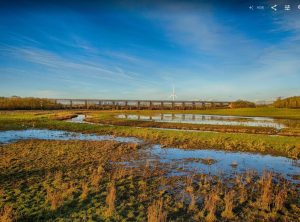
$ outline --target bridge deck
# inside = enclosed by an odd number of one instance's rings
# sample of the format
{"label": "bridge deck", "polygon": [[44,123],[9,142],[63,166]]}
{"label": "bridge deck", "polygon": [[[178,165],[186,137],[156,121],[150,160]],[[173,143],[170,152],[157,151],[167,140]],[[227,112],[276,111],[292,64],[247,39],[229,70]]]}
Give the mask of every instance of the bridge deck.
{"label": "bridge deck", "polygon": [[207,108],[218,107],[222,108],[229,107],[231,102],[227,101],[188,101],[180,100],[176,101],[170,100],[121,100],[99,99],[52,99],[55,103],[60,104],[67,109],[203,109]]}

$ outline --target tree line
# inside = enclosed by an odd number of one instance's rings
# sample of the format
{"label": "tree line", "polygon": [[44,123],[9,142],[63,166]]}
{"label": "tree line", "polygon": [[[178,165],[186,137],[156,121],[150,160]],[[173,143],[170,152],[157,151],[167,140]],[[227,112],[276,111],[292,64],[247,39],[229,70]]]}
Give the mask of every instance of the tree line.
{"label": "tree line", "polygon": [[248,101],[242,100],[238,100],[234,102],[233,101],[230,105],[230,108],[254,108],[256,107],[255,103]]}
{"label": "tree line", "polygon": [[[0,110],[41,110],[46,109],[44,110],[51,109],[61,109],[65,107],[61,104],[59,104],[52,100],[48,99],[37,98],[31,97],[24,98],[18,97],[0,97]],[[300,108],[300,96],[295,96],[293,97],[289,97],[284,99],[280,98],[273,102],[273,106],[277,108]],[[255,103],[248,101],[242,100],[238,100],[236,101],[231,103],[230,106],[232,108],[252,108],[256,107]]]}
{"label": "tree line", "polygon": [[63,108],[61,104],[56,104],[55,101],[49,99],[45,99],[28,97],[29,98],[13,97],[8,98],[6,97],[0,97],[0,109],[3,110],[36,110],[41,109],[39,110],[48,109],[59,109]]}
{"label": "tree line", "polygon": [[275,101],[274,100],[273,106],[279,108],[300,108],[300,96],[293,96],[295,97],[290,97],[283,99],[280,97]]}

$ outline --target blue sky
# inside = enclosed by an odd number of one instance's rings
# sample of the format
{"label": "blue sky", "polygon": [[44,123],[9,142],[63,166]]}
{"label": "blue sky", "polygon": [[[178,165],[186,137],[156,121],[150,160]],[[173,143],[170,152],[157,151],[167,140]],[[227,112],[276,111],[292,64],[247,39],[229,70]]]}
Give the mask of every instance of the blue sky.
{"label": "blue sky", "polygon": [[194,1],[186,2],[142,3],[118,4],[106,5],[100,2],[94,1],[89,3],[53,4],[4,5],[0,10],[0,96],[24,96],[64,98],[151,99],[170,99],[173,84],[176,89],[177,99],[233,100],[237,99],[268,100],[281,96],[300,95],[300,13],[279,11],[275,13],[270,10],[252,12],[247,9],[246,4],[236,7],[232,4],[225,6],[218,3],[201,4]]}

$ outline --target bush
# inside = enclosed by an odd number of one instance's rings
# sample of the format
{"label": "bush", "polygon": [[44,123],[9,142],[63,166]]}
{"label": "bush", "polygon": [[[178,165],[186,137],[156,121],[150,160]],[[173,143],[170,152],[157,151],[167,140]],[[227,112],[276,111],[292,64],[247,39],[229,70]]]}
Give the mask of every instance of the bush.
{"label": "bush", "polygon": [[273,106],[279,108],[300,108],[300,96],[293,96],[295,97],[290,97],[283,99],[282,99],[279,97],[274,103],[273,101]]}
{"label": "bush", "polygon": [[255,108],[255,103],[247,101],[242,100],[238,100],[236,101],[231,103],[230,106],[232,108]]}

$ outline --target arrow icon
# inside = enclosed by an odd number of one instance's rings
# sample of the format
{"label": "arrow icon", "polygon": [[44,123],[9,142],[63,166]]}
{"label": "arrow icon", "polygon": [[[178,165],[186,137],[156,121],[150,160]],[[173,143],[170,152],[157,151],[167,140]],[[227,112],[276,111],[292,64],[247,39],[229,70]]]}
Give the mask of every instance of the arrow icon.
{"label": "arrow icon", "polygon": [[277,11],[277,7],[276,9],[277,5],[273,5],[273,6],[270,7],[275,11]]}

